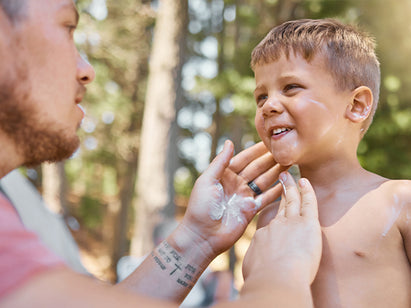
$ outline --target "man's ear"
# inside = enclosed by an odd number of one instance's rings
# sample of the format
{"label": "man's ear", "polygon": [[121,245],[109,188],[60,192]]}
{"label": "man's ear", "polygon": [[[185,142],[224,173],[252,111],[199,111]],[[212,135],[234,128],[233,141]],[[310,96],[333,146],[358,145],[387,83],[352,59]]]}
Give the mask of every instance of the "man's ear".
{"label": "man's ear", "polygon": [[359,86],[361,87],[356,88],[352,93],[351,103],[347,107],[345,114],[346,118],[347,118],[353,122],[357,123],[364,122],[369,116],[371,112],[372,108],[373,100],[373,96],[372,92],[369,87],[363,86]]}

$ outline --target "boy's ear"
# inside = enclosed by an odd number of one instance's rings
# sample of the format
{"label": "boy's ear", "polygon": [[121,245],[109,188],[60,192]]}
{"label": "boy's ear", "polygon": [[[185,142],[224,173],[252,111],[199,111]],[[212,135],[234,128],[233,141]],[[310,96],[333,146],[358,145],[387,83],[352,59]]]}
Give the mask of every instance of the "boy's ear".
{"label": "boy's ear", "polygon": [[347,107],[345,114],[346,117],[353,122],[358,123],[365,121],[369,116],[371,112],[373,101],[373,96],[372,92],[367,86],[361,86],[357,88],[352,92],[352,96],[351,103]]}

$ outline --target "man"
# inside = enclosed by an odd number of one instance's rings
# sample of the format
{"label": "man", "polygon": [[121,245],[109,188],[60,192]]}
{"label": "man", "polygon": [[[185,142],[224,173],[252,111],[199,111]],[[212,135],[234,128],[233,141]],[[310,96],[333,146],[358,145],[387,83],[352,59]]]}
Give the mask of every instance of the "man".
{"label": "man", "polygon": [[[233,157],[233,144],[227,141],[223,150],[197,181],[192,193],[186,215],[175,231],[155,249],[133,274],[116,286],[109,286],[73,272],[43,246],[35,236],[23,227],[14,209],[5,197],[0,194],[0,306],[5,307],[103,307],[139,305],[145,307],[176,307],[187,294],[200,274],[216,256],[234,244],[255,214],[277,198],[281,190],[280,185],[270,188],[282,170],[273,161],[261,143]],[[78,22],[78,13],[72,0],[0,0],[0,145],[0,178],[21,165],[31,166],[46,161],[56,161],[68,158],[79,145],[76,131],[84,115],[78,104],[82,101],[86,85],[94,79],[94,69],[80,57],[73,40],[73,34]],[[309,287],[317,272],[321,249],[321,238],[314,193],[308,181],[300,181],[300,192],[289,173],[281,173],[282,181],[285,188],[282,209],[272,223],[257,232],[248,252],[244,264],[245,284],[238,301],[220,304],[221,307],[248,307],[252,305],[264,306],[275,304],[296,307],[313,306]],[[248,185],[251,180],[255,183],[252,190]]]}

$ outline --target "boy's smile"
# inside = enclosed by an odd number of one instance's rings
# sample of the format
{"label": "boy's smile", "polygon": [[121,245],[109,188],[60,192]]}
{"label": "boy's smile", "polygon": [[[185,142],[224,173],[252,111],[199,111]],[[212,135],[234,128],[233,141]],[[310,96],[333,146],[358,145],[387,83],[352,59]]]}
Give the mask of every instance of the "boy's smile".
{"label": "boy's smile", "polygon": [[343,91],[338,89],[333,78],[319,57],[315,57],[309,63],[298,55],[291,54],[288,59],[282,55],[278,61],[255,66],[256,89],[254,93],[257,105],[255,121],[256,128],[261,138],[276,160],[282,165],[301,164],[309,163],[316,159],[326,158],[327,148],[339,146],[343,140],[344,128],[348,123],[344,115],[346,109],[350,102],[351,91]]}

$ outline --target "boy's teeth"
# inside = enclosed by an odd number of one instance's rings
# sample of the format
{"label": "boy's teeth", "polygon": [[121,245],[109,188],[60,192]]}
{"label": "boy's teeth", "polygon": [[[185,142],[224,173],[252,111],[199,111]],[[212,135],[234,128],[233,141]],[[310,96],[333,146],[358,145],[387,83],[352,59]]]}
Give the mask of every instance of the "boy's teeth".
{"label": "boy's teeth", "polygon": [[290,130],[286,128],[278,128],[273,130],[273,134],[277,134],[281,133],[285,131],[286,131]]}

